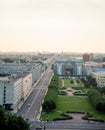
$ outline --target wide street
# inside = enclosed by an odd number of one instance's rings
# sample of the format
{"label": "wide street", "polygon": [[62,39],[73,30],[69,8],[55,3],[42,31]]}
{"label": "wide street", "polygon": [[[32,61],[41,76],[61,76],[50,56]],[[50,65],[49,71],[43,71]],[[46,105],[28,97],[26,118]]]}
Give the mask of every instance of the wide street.
{"label": "wide street", "polygon": [[47,122],[33,122],[32,125],[31,130],[35,130],[36,127],[39,126],[43,128],[42,130],[105,130],[105,123],[96,123],[94,122],[84,123],[80,124],[82,123],[77,123],[73,122],[75,123],[70,123],[67,121],[68,122],[58,121],[49,121]]}
{"label": "wide street", "polygon": [[51,69],[51,67],[50,65],[47,69],[42,75],[36,85],[32,86],[34,87],[32,92],[28,98],[24,103],[20,110],[17,112],[17,114],[22,116],[24,119],[28,119],[30,121],[38,121],[38,119],[40,115],[40,111],[41,105],[43,101],[45,94],[46,94],[48,85],[51,79],[53,73]]}

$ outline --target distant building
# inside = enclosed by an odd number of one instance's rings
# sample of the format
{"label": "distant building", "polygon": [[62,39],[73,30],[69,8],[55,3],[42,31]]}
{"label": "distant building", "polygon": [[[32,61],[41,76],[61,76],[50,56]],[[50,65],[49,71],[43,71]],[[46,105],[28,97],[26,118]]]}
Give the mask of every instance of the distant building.
{"label": "distant building", "polygon": [[92,54],[87,54],[87,53],[83,55],[83,60],[84,62],[93,61],[93,54],[91,53]]}
{"label": "distant building", "polygon": [[105,57],[103,57],[103,62],[105,62]]}
{"label": "distant building", "polygon": [[104,69],[104,63],[102,62],[85,62],[83,65],[83,74],[86,75],[88,75],[92,73],[90,72],[97,71],[98,71],[102,69],[103,67]]}
{"label": "distant building", "polygon": [[63,61],[56,61],[53,65],[53,67],[54,73],[58,75],[59,76],[82,76],[83,74],[83,61],[79,60],[65,60]]}
{"label": "distant building", "polygon": [[92,75],[96,80],[98,88],[99,87],[105,87],[105,70],[103,71],[101,71],[93,72]]}
{"label": "distant building", "polygon": [[26,64],[22,63],[24,64],[20,63],[18,64],[16,63],[10,63],[6,64],[0,64],[0,75],[10,75],[15,73],[19,73],[28,72],[32,73],[32,84],[34,84],[39,78],[41,74],[41,65],[40,64],[32,63],[24,63]]}

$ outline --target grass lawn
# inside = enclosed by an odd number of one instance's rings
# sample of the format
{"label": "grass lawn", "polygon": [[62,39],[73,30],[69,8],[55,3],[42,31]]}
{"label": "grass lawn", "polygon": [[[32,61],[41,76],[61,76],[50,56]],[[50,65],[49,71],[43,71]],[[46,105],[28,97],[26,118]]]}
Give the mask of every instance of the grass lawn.
{"label": "grass lawn", "polygon": [[87,97],[83,97],[69,96],[58,96],[57,105],[57,110],[65,112],[68,111],[70,111],[75,112],[73,111],[78,112],[93,112],[94,110],[95,109],[91,106]]}
{"label": "grass lawn", "polygon": [[[48,120],[52,121],[53,119],[58,118],[64,118],[61,114],[61,112],[65,112],[69,111],[74,112],[83,112],[87,113],[88,112],[92,114],[93,116],[93,118],[99,119],[103,119],[105,122],[105,114],[98,112],[93,108],[88,99],[88,97],[84,97],[68,96],[58,96],[57,105],[57,109],[54,111],[48,113]],[[46,115],[42,115],[41,118],[44,120],[46,120]]]}
{"label": "grass lawn", "polygon": [[79,83],[73,84],[75,83],[71,83],[71,80],[73,79],[64,79],[64,86],[67,87],[84,87],[84,84],[80,81],[82,80],[77,79],[79,80]]}
{"label": "grass lawn", "polygon": [[[63,118],[63,119],[67,117],[62,116],[61,113],[64,112],[68,112],[66,111],[73,112],[82,112],[87,113],[87,112],[92,114],[93,116],[93,118],[98,119],[104,120],[105,122],[105,113],[101,113],[96,111],[92,105],[90,103],[88,97],[84,96],[58,96],[57,101],[57,106],[56,110],[55,110],[51,112],[49,112],[46,114],[42,112],[42,114],[40,118],[42,120],[47,120],[48,117],[48,120],[52,121],[53,120],[56,118]],[[73,80],[71,79],[64,79],[64,87],[73,87],[74,89],[77,88],[77,90],[80,86],[80,90],[83,90],[83,93],[87,93],[89,89],[84,87],[84,84],[80,81],[82,80],[78,79],[79,81],[79,83],[74,84],[73,82],[72,84],[70,80]],[[59,79],[59,89],[62,88],[62,79]]]}
{"label": "grass lawn", "polygon": [[93,115],[93,117],[97,119],[101,119],[104,120],[105,123],[105,113],[98,112],[94,112]]}
{"label": "grass lawn", "polygon": [[64,79],[64,87],[71,87],[70,84],[70,79]]}
{"label": "grass lawn", "polygon": [[41,118],[41,120],[45,120],[49,119],[47,120],[52,121],[56,118],[62,118],[60,119],[64,118],[62,119],[66,118],[65,119],[67,118],[63,116],[62,117],[61,112],[59,112],[55,110],[56,111],[49,112],[46,114],[41,114],[40,120]]}
{"label": "grass lawn", "polygon": [[41,117],[42,120],[47,120],[47,116],[48,116],[48,120],[52,121],[53,119],[57,117],[61,117],[62,118],[64,116],[61,116],[61,113],[54,111],[50,112],[46,114],[43,114],[42,112]]}
{"label": "grass lawn", "polygon": [[62,86],[62,79],[59,79],[59,88],[63,87]]}

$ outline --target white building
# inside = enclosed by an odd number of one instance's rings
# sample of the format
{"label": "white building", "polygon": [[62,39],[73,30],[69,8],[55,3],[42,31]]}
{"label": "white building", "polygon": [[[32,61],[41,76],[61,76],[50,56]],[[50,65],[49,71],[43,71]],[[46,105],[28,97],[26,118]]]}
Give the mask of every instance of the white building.
{"label": "white building", "polygon": [[78,76],[83,74],[83,63],[76,63],[76,67],[77,75]]}
{"label": "white building", "polygon": [[4,81],[0,81],[0,104],[3,105],[6,110],[12,110],[16,108],[16,106],[17,108],[19,104],[22,100],[22,78],[17,78],[19,79],[11,80],[9,79]]}
{"label": "white building", "polygon": [[41,65],[37,64],[30,63],[26,64],[4,64],[0,65],[0,76],[7,76],[5,77],[0,77],[0,105],[3,105],[6,110],[14,110],[19,109],[20,105],[21,104],[27,99],[30,94],[32,89],[32,85],[38,80],[41,74]]}
{"label": "white building", "polygon": [[98,88],[99,87],[104,87],[105,85],[105,71],[96,71],[98,72],[93,72],[92,75],[96,80]]}
{"label": "white building", "polygon": [[32,74],[30,73],[31,74],[27,74],[23,76],[22,81],[22,96],[25,102],[26,98],[27,99],[30,94],[32,87]]}

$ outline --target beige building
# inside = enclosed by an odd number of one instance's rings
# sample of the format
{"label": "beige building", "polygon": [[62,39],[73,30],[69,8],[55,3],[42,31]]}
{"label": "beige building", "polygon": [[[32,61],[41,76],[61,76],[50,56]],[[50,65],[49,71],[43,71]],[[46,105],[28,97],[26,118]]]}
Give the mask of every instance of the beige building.
{"label": "beige building", "polygon": [[25,101],[29,95],[31,91],[32,87],[32,74],[30,72],[29,74],[25,74],[22,79],[22,96],[24,100]]}
{"label": "beige building", "polygon": [[99,87],[104,87],[105,85],[105,71],[96,71],[98,72],[93,72],[92,75],[96,80],[98,88]]}

